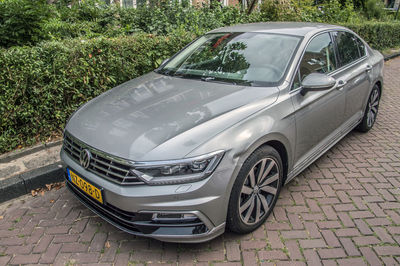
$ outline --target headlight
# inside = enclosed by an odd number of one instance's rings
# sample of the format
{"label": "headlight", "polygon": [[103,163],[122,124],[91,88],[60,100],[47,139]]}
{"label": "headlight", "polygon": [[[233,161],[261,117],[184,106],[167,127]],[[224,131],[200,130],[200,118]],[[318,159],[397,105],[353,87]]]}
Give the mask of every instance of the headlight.
{"label": "headlight", "polygon": [[198,181],[207,177],[212,174],[224,155],[224,151],[217,151],[205,155],[179,160],[146,162],[135,162],[132,170],[131,171],[147,184],[152,185],[163,185],[185,183]]}

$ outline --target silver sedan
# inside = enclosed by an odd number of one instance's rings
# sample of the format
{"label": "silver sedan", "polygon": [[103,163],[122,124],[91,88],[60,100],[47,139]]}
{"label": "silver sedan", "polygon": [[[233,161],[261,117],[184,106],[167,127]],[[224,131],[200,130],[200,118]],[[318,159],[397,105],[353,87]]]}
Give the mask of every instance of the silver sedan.
{"label": "silver sedan", "polygon": [[282,187],[355,128],[364,133],[372,128],[376,119],[383,86],[383,56],[377,51],[372,49],[358,35],[346,28],[332,25],[303,23],[258,23],[221,28],[214,30],[195,40],[152,72],[127,82],[97,97],[85,104],[73,114],[66,125],[61,156],[64,162],[67,184],[73,194],[89,208],[110,223],[129,233],[174,242],[198,242],[210,240],[223,233],[226,228],[237,233],[249,233],[264,223],[274,207]]}

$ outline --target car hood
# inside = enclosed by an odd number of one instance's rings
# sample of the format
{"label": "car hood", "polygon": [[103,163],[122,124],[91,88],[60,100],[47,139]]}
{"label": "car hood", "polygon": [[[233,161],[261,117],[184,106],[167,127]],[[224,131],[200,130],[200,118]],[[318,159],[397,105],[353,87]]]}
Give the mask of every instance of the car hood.
{"label": "car hood", "polygon": [[90,146],[115,156],[135,161],[175,159],[182,158],[198,146],[222,131],[275,101],[279,91],[276,87],[256,87],[240,86],[165,76],[152,72],[118,86],[88,102],[73,115],[66,126],[66,131]]}

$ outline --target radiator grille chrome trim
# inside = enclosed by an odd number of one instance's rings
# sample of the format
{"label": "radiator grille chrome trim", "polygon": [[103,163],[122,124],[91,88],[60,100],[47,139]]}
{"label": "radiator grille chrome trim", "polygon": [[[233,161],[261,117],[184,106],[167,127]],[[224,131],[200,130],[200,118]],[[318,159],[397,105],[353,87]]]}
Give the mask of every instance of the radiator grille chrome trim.
{"label": "radiator grille chrome trim", "polygon": [[125,185],[134,185],[145,184],[131,171],[132,167],[132,163],[126,160],[112,156],[96,149],[88,145],[77,139],[67,132],[64,132],[63,148],[69,157],[77,163],[80,164],[80,154],[83,149],[89,150],[92,156],[89,166],[87,170],[103,178],[118,184]]}

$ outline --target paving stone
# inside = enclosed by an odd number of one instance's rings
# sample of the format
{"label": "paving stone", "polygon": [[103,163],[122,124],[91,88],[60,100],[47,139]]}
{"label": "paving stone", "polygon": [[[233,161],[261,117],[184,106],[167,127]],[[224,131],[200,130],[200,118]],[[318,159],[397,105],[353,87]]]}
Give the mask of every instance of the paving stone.
{"label": "paving stone", "polygon": [[10,264],[34,264],[38,263],[39,260],[41,255],[39,254],[30,254],[28,255],[16,255],[10,262]]}
{"label": "paving stone", "polygon": [[47,248],[53,239],[53,236],[51,235],[44,235],[39,241],[37,245],[34,247],[33,252],[34,253],[43,253]]}
{"label": "paving stone", "polygon": [[220,261],[224,260],[224,251],[222,250],[218,250],[220,251],[202,252],[198,253],[196,256],[197,260],[200,261]]}
{"label": "paving stone", "polygon": [[54,262],[57,255],[60,250],[62,245],[60,244],[51,244],[43,254],[42,252],[42,255],[40,259],[40,263],[52,263]]}
{"label": "paving stone", "polygon": [[310,248],[323,248],[327,246],[327,245],[323,239],[312,239],[308,240],[309,239],[305,240],[299,240],[300,244],[300,245],[303,249]]}
{"label": "paving stone", "polygon": [[379,259],[378,257],[373,250],[369,247],[361,247],[360,250],[363,256],[370,265],[381,265],[382,263]]}
{"label": "paving stone", "polygon": [[279,250],[273,250],[269,251],[261,250],[263,251],[258,251],[258,255],[260,259],[265,260],[284,260],[288,258],[286,254],[283,251]]}
{"label": "paving stone", "polygon": [[240,244],[235,242],[227,242],[226,245],[226,250],[227,260],[230,261],[240,261]]}
{"label": "paving stone", "polygon": [[285,245],[289,253],[289,256],[291,260],[296,260],[303,259],[303,257],[300,250],[299,246],[296,240],[290,240],[285,242]]}
{"label": "paving stone", "polygon": [[317,266],[318,265],[322,265],[321,261],[316,251],[311,249],[308,249],[304,251],[304,255],[306,259],[308,265],[313,265]]}
{"label": "paving stone", "polygon": [[318,250],[319,256],[323,259],[329,258],[327,259],[336,258],[343,258],[347,256],[342,248],[333,248],[331,249],[322,249]]}
{"label": "paving stone", "polygon": [[349,238],[340,238],[340,242],[341,244],[344,248],[347,254],[347,255],[352,256],[359,256],[360,254],[359,250],[357,248],[354,244],[352,240]]}
{"label": "paving stone", "polygon": [[379,239],[374,236],[361,236],[359,237],[354,237],[353,240],[356,245],[361,246],[365,246],[369,245],[376,244],[380,243]]}
{"label": "paving stone", "polygon": [[377,246],[375,247],[374,248],[375,252],[380,256],[395,255],[400,255],[400,246]]}
{"label": "paving stone", "polygon": [[353,266],[357,265],[358,266],[367,265],[363,260],[362,258],[349,258],[347,259],[341,259],[337,260],[338,264],[342,266]]}
{"label": "paving stone", "polygon": [[19,246],[9,246],[6,251],[5,253],[8,254],[30,254],[33,248],[33,245],[31,244],[27,245]]}
{"label": "paving stone", "polygon": [[400,134],[400,74],[400,58],[385,62],[385,86],[378,118],[373,129],[366,133],[351,132],[283,189],[272,216],[255,232],[244,235],[239,235],[227,232],[213,241],[200,244],[172,244],[129,235],[103,221],[86,208],[65,188],[50,191],[34,198],[28,195],[0,205],[0,265],[15,264],[39,264],[62,265],[70,264],[105,265],[128,265],[128,263],[140,265],[288,265],[400,265]]}
{"label": "paving stone", "polygon": [[65,243],[62,245],[61,252],[69,253],[73,253],[84,252],[88,250],[88,246],[86,244],[78,243]]}
{"label": "paving stone", "polygon": [[339,247],[341,246],[338,239],[337,238],[333,232],[329,230],[322,230],[321,232],[326,242],[329,247]]}

